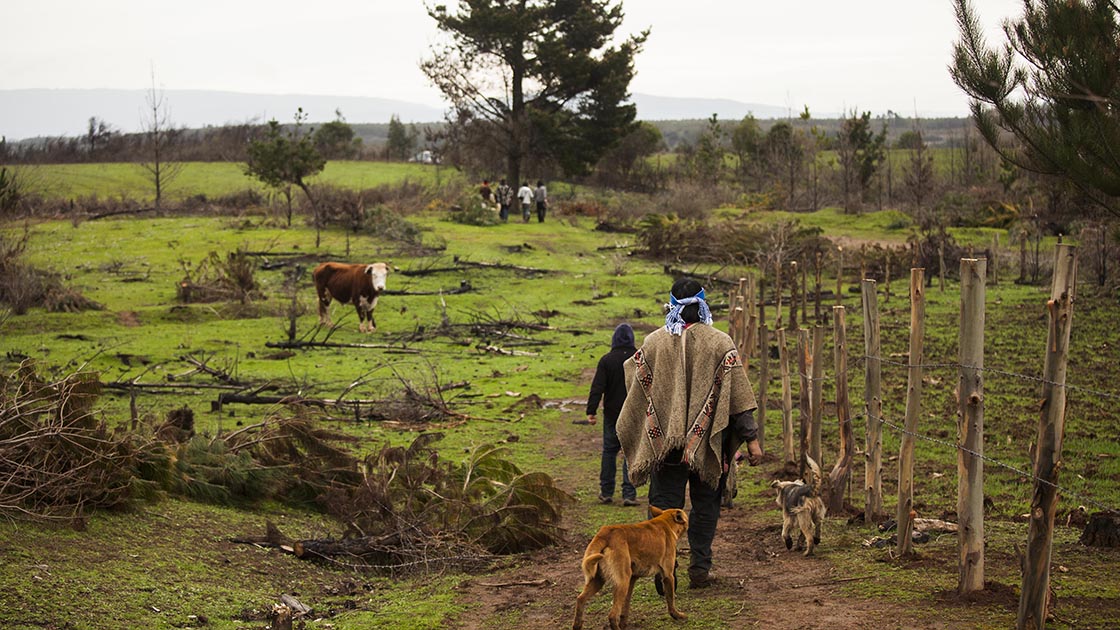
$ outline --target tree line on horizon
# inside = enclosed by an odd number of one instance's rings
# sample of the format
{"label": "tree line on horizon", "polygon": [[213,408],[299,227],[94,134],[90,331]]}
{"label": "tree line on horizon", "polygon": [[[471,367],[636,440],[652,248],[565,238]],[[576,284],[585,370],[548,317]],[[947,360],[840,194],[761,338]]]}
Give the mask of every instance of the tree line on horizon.
{"label": "tree line on horizon", "polygon": [[[237,125],[196,130],[174,129],[153,104],[151,124],[140,134],[121,134],[93,117],[84,136],[15,144],[0,141],[0,163],[110,161],[168,162],[195,160],[250,161],[253,147],[282,140],[320,159],[414,159],[420,150],[476,179],[522,181],[524,172],[539,178],[675,198],[671,211],[686,216],[691,209],[731,204],[803,212],[835,205],[848,212],[888,208],[906,209],[925,230],[957,225],[1016,226],[1036,238],[1094,224],[1107,243],[1120,240],[1114,221],[1120,214],[1120,163],[1113,150],[1120,142],[1120,48],[1115,7],[1108,1],[1042,2],[1005,24],[1006,47],[988,48],[967,0],[956,4],[960,36],[950,74],[973,101],[970,119],[906,119],[892,112],[878,118],[856,108],[835,120],[814,120],[807,108],[796,117],[766,121],[747,116],[739,121],[639,121],[627,95],[635,61],[651,31],[615,39],[623,5],[606,0],[504,2],[461,0],[454,8],[439,4],[427,7],[441,37],[420,67],[452,105],[445,121],[421,128],[392,119],[384,128],[384,142],[367,143],[338,111],[334,121],[311,126],[297,111],[295,124]],[[158,204],[160,175],[153,174]],[[286,180],[303,189],[302,179]]]}

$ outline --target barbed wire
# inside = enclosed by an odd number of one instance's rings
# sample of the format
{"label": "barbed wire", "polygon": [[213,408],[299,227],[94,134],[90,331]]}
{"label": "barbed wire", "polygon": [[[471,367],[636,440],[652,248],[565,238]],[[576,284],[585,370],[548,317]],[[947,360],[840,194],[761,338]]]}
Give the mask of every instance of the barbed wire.
{"label": "barbed wire", "polygon": [[[967,369],[996,374],[1049,385],[1067,390],[1088,394],[1102,398],[1120,400],[1120,393],[1113,393],[1086,387],[1053,381],[1042,377],[1014,372],[997,368],[985,367],[949,362],[912,364],[911,363],[866,355],[856,357],[852,357],[848,368],[842,373],[845,377],[849,372],[858,371],[858,367],[869,360],[877,360],[882,364],[911,368],[916,367],[926,370],[951,368],[956,369]],[[840,373],[824,375],[819,379],[798,370],[792,373],[811,383],[818,380],[824,382],[839,380]]]}
{"label": "barbed wire", "polygon": [[891,422],[882,416],[873,416],[862,412],[851,417],[844,423],[851,423],[857,419],[877,417],[882,424],[901,434],[910,435],[919,439],[958,450],[966,453],[983,461],[1011,471],[1021,476],[1046,485],[1052,487],[1066,496],[1072,497],[1106,511],[1115,512],[1120,511],[1093,498],[1036,476],[1032,473],[950,441],[907,430],[905,427]]}
{"label": "barbed wire", "polygon": [[[924,369],[954,368],[975,370],[983,372],[988,372],[1063,388],[1069,390],[1092,394],[1103,398],[1120,399],[1120,394],[1102,391],[1080,386],[1061,383],[1040,377],[994,368],[956,363],[936,363],[912,365],[908,363],[879,358],[880,363],[910,368],[917,367]],[[871,359],[876,358],[865,355],[863,359]]]}

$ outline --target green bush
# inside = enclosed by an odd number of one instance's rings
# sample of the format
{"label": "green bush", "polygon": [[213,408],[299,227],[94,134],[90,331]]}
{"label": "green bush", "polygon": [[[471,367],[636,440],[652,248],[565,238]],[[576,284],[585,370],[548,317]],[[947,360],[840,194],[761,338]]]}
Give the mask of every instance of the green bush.
{"label": "green bush", "polygon": [[450,208],[447,217],[449,221],[462,224],[478,226],[487,226],[499,224],[500,220],[497,207],[483,202],[480,198],[471,195],[466,198],[461,198],[458,204]]}

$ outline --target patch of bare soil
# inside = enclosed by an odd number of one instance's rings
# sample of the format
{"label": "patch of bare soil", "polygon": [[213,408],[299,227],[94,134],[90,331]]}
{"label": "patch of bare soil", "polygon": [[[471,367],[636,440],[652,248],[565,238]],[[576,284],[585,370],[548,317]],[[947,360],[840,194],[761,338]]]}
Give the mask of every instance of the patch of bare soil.
{"label": "patch of bare soil", "polygon": [[[704,610],[706,600],[742,600],[743,606],[725,620],[726,628],[765,628],[769,630],[836,630],[842,628],[951,627],[916,617],[902,604],[876,599],[862,599],[839,591],[843,584],[861,577],[840,575],[822,555],[806,558],[799,552],[788,551],[780,539],[780,515],[774,505],[772,518],[758,519],[739,506],[723,511],[714,547],[713,586],[702,590],[689,590],[686,576],[687,550],[681,550],[679,604],[684,612]],[[474,606],[455,626],[463,630],[503,627],[498,619],[515,611],[518,628],[570,628],[575,599],[584,584],[579,566],[588,537],[572,534],[564,545],[533,553],[515,566],[490,575],[470,578],[461,584],[461,600]],[[580,452],[596,457],[600,445],[590,439],[585,428],[574,427],[570,417],[554,424],[545,451],[564,458]],[[687,623],[672,622],[662,605],[653,609],[644,604],[633,607],[630,626],[634,628],[684,627]],[[589,610],[585,628],[605,627],[606,617]],[[751,470],[746,474],[766,476],[772,464]],[[619,522],[636,519],[637,515],[619,510]],[[582,415],[582,406],[568,401],[567,407]],[[606,589],[595,598],[611,598]],[[828,545],[827,522],[823,544]]]}
{"label": "patch of bare soil", "polygon": [[138,314],[134,311],[122,311],[117,314],[117,323],[126,327],[136,327],[141,325]]}

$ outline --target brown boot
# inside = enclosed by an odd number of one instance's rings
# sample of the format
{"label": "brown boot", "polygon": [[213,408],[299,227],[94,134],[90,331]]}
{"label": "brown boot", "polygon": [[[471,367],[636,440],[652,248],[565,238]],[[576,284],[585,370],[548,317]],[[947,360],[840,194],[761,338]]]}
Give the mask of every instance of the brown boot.
{"label": "brown boot", "polygon": [[708,571],[697,571],[689,570],[689,589],[702,589],[711,586],[714,582],[713,578],[711,578]]}

